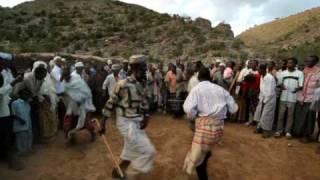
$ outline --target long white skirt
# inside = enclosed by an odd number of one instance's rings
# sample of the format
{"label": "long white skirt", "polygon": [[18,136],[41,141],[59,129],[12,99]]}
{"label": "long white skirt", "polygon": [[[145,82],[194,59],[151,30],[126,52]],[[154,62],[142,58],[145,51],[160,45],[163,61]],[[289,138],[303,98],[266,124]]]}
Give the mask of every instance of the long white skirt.
{"label": "long white skirt", "polygon": [[140,123],[143,119],[141,117],[137,118],[133,118],[117,117],[117,127],[124,139],[124,146],[121,155],[121,159],[130,161],[132,167],[142,173],[146,173],[150,171],[153,166],[153,162],[155,151],[155,149],[145,132],[145,131],[140,129]]}
{"label": "long white skirt", "polygon": [[272,130],[273,123],[274,121],[274,117],[276,105],[276,96],[273,97],[273,98],[268,101],[269,102],[264,103],[260,100],[255,112],[254,119],[257,123],[258,121],[258,127],[268,131]]}

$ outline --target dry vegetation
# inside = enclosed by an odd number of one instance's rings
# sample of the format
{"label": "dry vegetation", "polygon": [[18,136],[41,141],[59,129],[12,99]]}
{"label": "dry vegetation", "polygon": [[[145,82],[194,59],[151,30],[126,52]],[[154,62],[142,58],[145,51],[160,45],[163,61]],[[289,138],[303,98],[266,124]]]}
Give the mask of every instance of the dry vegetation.
{"label": "dry vegetation", "polygon": [[224,56],[236,58],[246,57],[246,53],[241,50],[244,44],[238,42],[234,45],[234,37],[230,26],[226,24],[221,24],[212,29],[210,21],[199,17],[194,21],[187,17],[173,16],[158,13],[140,6],[109,0],[92,0],[88,1],[82,0],[38,0],[19,5],[11,9],[7,8],[0,8],[0,49],[18,53],[23,52],[62,52],[84,54],[107,57],[114,56],[120,56],[127,57],[134,53],[143,53],[149,55],[153,61],[166,60],[178,57],[191,57],[205,59],[216,56]]}
{"label": "dry vegetation", "polygon": [[257,26],[246,31],[239,35],[239,38],[244,41],[246,45],[253,48],[253,50],[260,54],[268,56],[272,56],[281,57],[293,55],[301,58],[311,54],[320,54],[320,8],[312,8],[314,9],[307,10],[301,13],[284,18],[275,20],[271,22],[261,25]]}

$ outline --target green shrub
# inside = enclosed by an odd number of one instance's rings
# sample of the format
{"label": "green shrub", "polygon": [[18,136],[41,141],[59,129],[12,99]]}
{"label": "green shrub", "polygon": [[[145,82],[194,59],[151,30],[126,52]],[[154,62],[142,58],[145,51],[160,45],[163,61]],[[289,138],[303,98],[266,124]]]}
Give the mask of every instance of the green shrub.
{"label": "green shrub", "polygon": [[205,42],[206,40],[205,36],[204,35],[200,33],[201,34],[199,34],[195,36],[195,40],[197,44],[201,44]]}
{"label": "green shrub", "polygon": [[210,48],[216,50],[222,50],[226,48],[226,46],[224,42],[220,41],[212,41],[210,44]]}
{"label": "green shrub", "polygon": [[65,17],[66,18],[62,18],[57,22],[57,26],[72,26],[76,24],[72,21],[72,19],[71,18]]}
{"label": "green shrub", "polygon": [[41,10],[41,11],[36,12],[35,11],[33,15],[37,17],[42,17],[47,16],[47,12],[45,10]]}
{"label": "green shrub", "polygon": [[87,19],[80,19],[80,22],[84,24],[93,24],[94,22],[94,20],[89,18],[85,18]]}
{"label": "green shrub", "polygon": [[18,17],[15,19],[15,23],[18,24],[22,24],[26,22],[24,18],[20,17]]}
{"label": "green shrub", "polygon": [[73,49],[76,50],[81,50],[82,48],[82,43],[78,41],[79,42],[74,43]]}
{"label": "green shrub", "polygon": [[56,6],[60,8],[64,7],[64,2],[60,1],[56,2],[55,1],[55,6]]}
{"label": "green shrub", "polygon": [[232,48],[239,49],[244,45],[244,43],[241,39],[237,38],[233,41],[232,46]]}
{"label": "green shrub", "polygon": [[103,53],[99,50],[98,50],[94,52],[93,53],[94,56],[98,56],[102,57],[103,55]]}

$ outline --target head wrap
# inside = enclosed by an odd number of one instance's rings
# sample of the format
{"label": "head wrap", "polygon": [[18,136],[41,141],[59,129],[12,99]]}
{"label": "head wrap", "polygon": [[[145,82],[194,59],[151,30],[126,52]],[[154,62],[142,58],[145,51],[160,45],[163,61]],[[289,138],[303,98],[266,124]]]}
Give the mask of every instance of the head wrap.
{"label": "head wrap", "polygon": [[117,71],[115,70],[120,70],[121,68],[122,67],[118,64],[113,64],[111,68],[112,70]]}
{"label": "head wrap", "polygon": [[221,66],[226,67],[226,64],[222,62],[218,65]]}
{"label": "head wrap", "polygon": [[76,63],[75,64],[75,68],[82,67],[84,67],[84,64],[82,62],[78,62]]}
{"label": "head wrap", "polygon": [[129,64],[139,64],[145,62],[147,58],[145,55],[132,55],[129,59]]}
{"label": "head wrap", "polygon": [[216,62],[217,63],[223,63],[221,59],[217,59]]}
{"label": "head wrap", "polygon": [[0,59],[11,61],[12,59],[12,55],[7,53],[0,52]]}
{"label": "head wrap", "polygon": [[47,68],[47,64],[45,62],[41,61],[36,61],[33,65],[32,72],[36,71],[34,70],[36,69],[40,66],[42,65],[46,70]]}

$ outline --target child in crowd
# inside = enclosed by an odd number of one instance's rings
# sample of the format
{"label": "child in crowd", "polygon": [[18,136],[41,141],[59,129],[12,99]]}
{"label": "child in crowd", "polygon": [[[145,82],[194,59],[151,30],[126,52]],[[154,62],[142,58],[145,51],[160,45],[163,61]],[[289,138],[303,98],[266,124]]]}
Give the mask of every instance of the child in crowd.
{"label": "child in crowd", "polygon": [[16,148],[18,152],[19,155],[24,155],[31,152],[32,148],[32,131],[31,112],[31,108],[29,102],[29,98],[31,97],[31,93],[30,91],[26,89],[22,89],[19,93],[19,98],[13,102],[11,106],[12,108],[12,113],[14,121],[13,129],[15,134],[16,140]]}

